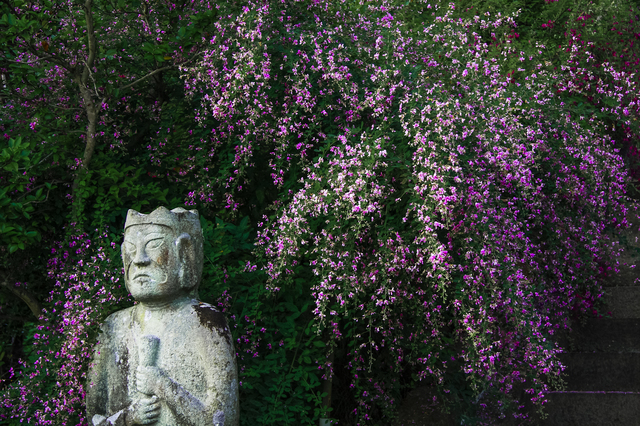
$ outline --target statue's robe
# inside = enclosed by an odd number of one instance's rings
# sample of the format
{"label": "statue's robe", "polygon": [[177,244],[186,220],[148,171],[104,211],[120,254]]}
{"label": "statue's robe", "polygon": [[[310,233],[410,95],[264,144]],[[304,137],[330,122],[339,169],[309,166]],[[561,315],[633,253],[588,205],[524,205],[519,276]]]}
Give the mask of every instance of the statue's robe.
{"label": "statue's robe", "polygon": [[[135,399],[149,398],[136,390],[136,370],[139,364],[138,344],[144,334],[152,334],[160,338],[156,364],[168,377],[181,386],[181,398],[189,395],[198,399],[206,407],[207,426],[239,426],[238,385],[237,368],[231,334],[224,315],[208,304],[194,300],[178,309],[167,309],[158,314],[147,312],[147,319],[142,316],[143,309],[139,305],[113,313],[105,320],[89,373],[86,402],[89,425],[125,425],[125,412]],[[194,422],[179,415],[165,401],[161,401],[161,414],[155,426],[175,426],[198,425],[203,422]]]}

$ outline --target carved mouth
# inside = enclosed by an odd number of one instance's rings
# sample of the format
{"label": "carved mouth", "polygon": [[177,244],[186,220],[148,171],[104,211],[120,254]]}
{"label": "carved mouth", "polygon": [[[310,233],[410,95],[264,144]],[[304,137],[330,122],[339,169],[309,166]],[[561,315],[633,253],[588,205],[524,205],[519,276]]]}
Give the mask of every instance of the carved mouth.
{"label": "carved mouth", "polygon": [[133,280],[135,280],[139,278],[149,278],[149,275],[145,274],[136,274],[133,278]]}

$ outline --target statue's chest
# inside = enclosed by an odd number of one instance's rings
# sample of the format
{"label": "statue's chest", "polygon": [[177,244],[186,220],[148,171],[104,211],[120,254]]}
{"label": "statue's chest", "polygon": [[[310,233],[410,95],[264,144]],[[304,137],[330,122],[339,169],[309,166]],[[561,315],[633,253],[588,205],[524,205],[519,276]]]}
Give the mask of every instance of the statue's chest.
{"label": "statue's chest", "polygon": [[141,343],[145,335],[155,335],[159,340],[154,364],[161,369],[171,378],[193,395],[201,398],[206,396],[207,381],[203,373],[205,364],[199,345],[199,326],[188,319],[172,316],[158,318],[149,318],[140,322],[136,321],[133,326],[131,335],[133,351],[130,355],[136,365],[130,371],[130,383],[135,383],[135,371],[141,360],[146,358],[141,352],[147,348]]}

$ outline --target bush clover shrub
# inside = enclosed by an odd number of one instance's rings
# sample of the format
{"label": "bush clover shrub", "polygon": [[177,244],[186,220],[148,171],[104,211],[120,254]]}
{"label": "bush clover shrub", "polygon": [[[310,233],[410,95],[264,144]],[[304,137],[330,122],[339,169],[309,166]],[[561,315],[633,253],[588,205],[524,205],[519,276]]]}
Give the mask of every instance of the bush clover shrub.
{"label": "bush clover shrub", "polygon": [[[617,269],[612,260],[624,250],[614,239],[638,204],[626,194],[631,182],[623,154],[637,139],[638,98],[635,52],[637,12],[622,3],[608,16],[607,2],[581,3],[570,11],[563,2],[547,2],[540,28],[517,28],[518,23],[536,22],[529,7],[520,15],[467,3],[380,0],[362,2],[289,1],[197,3],[183,17],[174,5],[161,3],[144,12],[155,19],[135,21],[145,39],[163,31],[162,10],[170,20],[171,34],[144,49],[144,60],[157,65],[184,56],[180,43],[200,53],[166,78],[166,88],[154,84],[155,100],[138,104],[134,96],[120,97],[109,74],[136,81],[135,57],[102,52],[93,75],[106,85],[99,127],[104,144],[75,190],[67,184],[57,186],[73,203],[78,226],[44,239],[54,246],[48,268],[52,288],[41,323],[28,323],[25,360],[3,387],[0,422],[22,420],[35,424],[86,424],[83,405],[84,377],[99,324],[109,313],[133,303],[120,285],[119,220],[134,199],[144,209],[160,202],[198,207],[205,236],[202,299],[219,307],[228,316],[240,365],[242,425],[316,424],[319,417],[332,417],[346,424],[373,425],[391,423],[406,392],[417,385],[432,387],[434,402],[464,424],[492,424],[507,417],[528,420],[529,404],[542,409],[549,391],[561,388],[563,368],[554,336],[587,315],[601,313],[604,275]],[[47,116],[45,100],[6,110],[5,139],[29,127],[28,147],[47,146],[74,173],[81,161],[59,157],[72,145],[68,133],[54,144],[59,127],[80,119],[66,110],[60,123]],[[19,93],[45,93],[40,85],[55,84],[54,66],[40,76],[34,64],[23,64],[30,86]],[[323,382],[333,380],[333,410],[324,407]],[[619,38],[612,41],[602,32],[611,24]],[[67,80],[51,93],[68,93]],[[38,179],[60,179],[60,170]],[[194,23],[178,29],[178,22],[189,19]],[[34,61],[34,51],[20,58]],[[40,121],[28,122],[34,110]]]}
{"label": "bush clover shrub", "polygon": [[[468,19],[454,18],[454,4],[444,8],[381,2],[341,7],[327,0],[308,7],[296,3],[255,5],[217,24],[210,51],[198,65],[184,70],[188,93],[201,99],[200,124],[211,129],[211,145],[234,153],[233,166],[217,176],[203,172],[201,189],[193,192],[193,199],[212,199],[216,188],[225,188],[225,207],[236,210],[255,189],[255,178],[248,178],[266,163],[280,196],[273,205],[274,213],[259,222],[258,251],[265,254],[271,291],[286,293],[301,269],[312,268],[317,333],[329,332],[332,348],[344,339],[352,345],[345,357],[358,407],[347,419],[362,425],[393,417],[402,387],[420,380],[434,386],[447,405],[460,405],[467,422],[492,422],[507,415],[526,417],[515,389],[524,387],[528,399],[540,408],[548,391],[561,385],[561,365],[552,335],[571,326],[570,309],[581,296],[598,301],[604,292],[598,266],[618,253],[610,240],[610,230],[627,226],[625,194],[627,179],[618,148],[602,122],[604,115],[631,124],[618,104],[584,116],[556,92],[574,88],[545,64],[541,43],[528,54],[506,45],[496,57],[481,34],[508,33],[515,17],[488,13]],[[615,103],[621,94],[638,92],[635,83],[626,78],[618,85],[607,82],[601,96]],[[503,63],[516,59],[534,70],[519,83],[504,75]],[[402,18],[419,10],[425,18],[424,28],[404,26]],[[604,72],[616,81],[618,71],[605,65]],[[413,380],[399,385],[408,371]]]}

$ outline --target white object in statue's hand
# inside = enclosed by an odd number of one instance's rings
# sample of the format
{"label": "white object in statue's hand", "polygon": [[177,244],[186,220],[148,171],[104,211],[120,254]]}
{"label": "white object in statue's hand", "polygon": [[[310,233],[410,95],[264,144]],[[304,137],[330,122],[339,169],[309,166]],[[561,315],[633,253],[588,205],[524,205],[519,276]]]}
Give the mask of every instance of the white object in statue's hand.
{"label": "white object in statue's hand", "polygon": [[139,365],[144,366],[155,366],[157,361],[157,357],[160,340],[157,336],[149,334],[142,336],[139,346]]}
{"label": "white object in statue's hand", "polygon": [[157,336],[151,335],[144,335],[140,341],[138,353],[139,357],[139,364],[136,373],[136,385],[138,391],[151,398],[142,398],[135,401],[129,408],[126,419],[126,425],[143,425],[156,423],[160,415],[160,411],[161,407],[159,398],[155,395],[157,387],[157,380],[152,380],[159,376],[159,370],[156,366],[158,351],[160,340]]}
{"label": "white object in statue's hand", "polygon": [[136,374],[136,382],[138,391],[149,396],[155,394],[155,386],[154,380],[158,374],[153,374],[157,371],[150,371],[152,366],[154,370],[157,370],[156,363],[160,339],[154,335],[149,334],[142,336],[139,346],[139,365]]}

